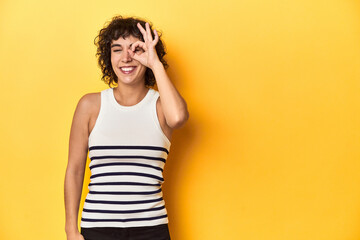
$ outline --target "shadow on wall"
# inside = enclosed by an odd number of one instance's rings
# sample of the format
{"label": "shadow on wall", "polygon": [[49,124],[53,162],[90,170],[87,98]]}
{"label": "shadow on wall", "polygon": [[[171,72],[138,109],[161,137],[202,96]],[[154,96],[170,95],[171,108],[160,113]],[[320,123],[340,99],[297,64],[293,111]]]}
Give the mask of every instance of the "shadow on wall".
{"label": "shadow on wall", "polygon": [[[199,142],[200,133],[202,132],[201,127],[196,118],[198,114],[191,112],[191,103],[184,96],[182,89],[185,89],[182,73],[184,72],[181,68],[181,64],[176,63],[176,58],[169,57],[171,65],[167,71],[169,77],[181,94],[185,99],[187,103],[190,116],[189,119],[182,128],[174,130],[171,139],[171,145],[169,154],[166,163],[163,176],[165,181],[162,186],[163,192],[163,196],[168,214],[170,235],[172,239],[185,239],[183,228],[187,225],[187,220],[183,218],[183,215],[180,210],[186,208],[184,200],[184,196],[181,196],[182,192],[181,190],[187,188],[184,185],[184,180],[186,177],[192,164],[195,160],[193,157],[196,148],[195,144]],[[172,66],[176,66],[174,72]]]}
{"label": "shadow on wall", "polygon": [[[195,151],[194,149],[195,139],[197,135],[198,127],[190,117],[188,121],[183,128],[175,130],[172,137],[171,146],[164,170],[164,181],[162,189],[163,189],[163,196],[168,214],[170,234],[172,239],[184,239],[183,232],[182,230],[186,224],[184,223],[185,219],[182,219],[181,209],[186,208],[184,201],[178,201],[185,198],[181,195],[182,191],[179,190],[186,188],[183,180],[186,176],[189,168],[194,160],[191,154]],[[179,204],[183,205],[180,208]]]}

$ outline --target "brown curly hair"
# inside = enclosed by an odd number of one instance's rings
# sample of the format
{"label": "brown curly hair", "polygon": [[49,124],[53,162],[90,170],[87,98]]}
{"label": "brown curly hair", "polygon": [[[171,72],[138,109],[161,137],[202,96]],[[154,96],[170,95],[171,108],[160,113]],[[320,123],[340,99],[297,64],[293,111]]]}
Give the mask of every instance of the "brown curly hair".
{"label": "brown curly hair", "polygon": [[[146,29],[145,24],[147,22],[149,23],[151,32],[153,40],[155,36],[152,29],[152,24],[150,21],[146,21],[137,17],[125,17],[118,15],[112,18],[110,22],[107,23],[105,27],[100,30],[98,35],[94,38],[94,43],[97,47],[97,53],[94,55],[98,57],[98,64],[101,69],[102,73],[102,80],[111,87],[111,83],[112,84],[118,83],[118,79],[112,67],[111,60],[111,41],[119,39],[120,36],[124,38],[130,35],[140,39],[142,41],[144,41],[142,34],[136,24],[139,23]],[[164,43],[161,39],[162,33],[157,30],[159,37],[158,42],[155,47],[158,56],[165,69],[169,68],[167,62],[164,58],[166,54],[166,49]],[[145,86],[154,86],[156,82],[155,77],[151,69],[147,67],[145,74]]]}

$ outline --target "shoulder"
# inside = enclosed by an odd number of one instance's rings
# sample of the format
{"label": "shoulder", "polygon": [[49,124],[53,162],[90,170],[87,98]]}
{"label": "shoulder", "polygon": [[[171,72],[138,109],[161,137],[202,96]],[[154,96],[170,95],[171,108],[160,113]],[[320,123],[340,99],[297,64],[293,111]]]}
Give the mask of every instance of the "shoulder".
{"label": "shoulder", "polygon": [[95,92],[91,93],[87,93],[85,94],[79,99],[77,107],[78,110],[83,113],[92,113],[93,111],[97,111],[95,110],[100,107],[101,96],[101,92]]}
{"label": "shoulder", "polygon": [[79,102],[83,102],[81,103],[85,105],[90,105],[95,103],[99,101],[101,97],[101,92],[95,92],[91,93],[87,93],[80,98]]}

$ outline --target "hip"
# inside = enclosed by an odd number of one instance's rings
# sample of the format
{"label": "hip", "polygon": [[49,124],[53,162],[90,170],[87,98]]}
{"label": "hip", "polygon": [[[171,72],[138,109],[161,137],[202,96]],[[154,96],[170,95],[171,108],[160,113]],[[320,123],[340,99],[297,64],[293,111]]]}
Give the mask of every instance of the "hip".
{"label": "hip", "polygon": [[145,240],[170,240],[170,234],[168,224],[162,224],[153,226],[129,227],[125,228],[117,227],[93,227],[89,228],[81,227],[81,233],[85,240]]}

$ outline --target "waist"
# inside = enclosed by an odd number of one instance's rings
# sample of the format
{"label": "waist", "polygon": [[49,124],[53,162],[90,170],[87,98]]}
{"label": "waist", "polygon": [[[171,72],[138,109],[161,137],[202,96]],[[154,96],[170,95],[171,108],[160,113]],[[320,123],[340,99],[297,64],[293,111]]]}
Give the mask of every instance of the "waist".
{"label": "waist", "polygon": [[141,194],[135,191],[129,192],[122,191],[121,194],[110,194],[103,191],[91,191],[87,194],[82,213],[81,226],[86,227],[127,227],[150,226],[167,223],[168,221],[167,212],[161,188],[159,188],[160,191],[152,194]]}

